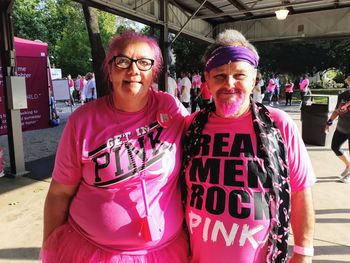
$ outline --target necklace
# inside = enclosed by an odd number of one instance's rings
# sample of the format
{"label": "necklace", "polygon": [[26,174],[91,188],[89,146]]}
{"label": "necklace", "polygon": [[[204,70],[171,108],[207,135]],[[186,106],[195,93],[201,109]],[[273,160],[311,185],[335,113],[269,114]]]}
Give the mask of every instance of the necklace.
{"label": "necklace", "polygon": [[134,148],[128,140],[123,143],[127,151],[128,157],[131,162],[133,173],[137,175],[140,180],[143,200],[145,211],[145,216],[141,218],[140,224],[140,228],[138,234],[142,238],[147,241],[153,241],[160,240],[161,236],[161,230],[158,225],[155,219],[151,214],[150,210],[146,185],[146,179],[144,175],[146,167],[146,139],[148,135],[150,130],[149,123],[149,106],[150,102],[149,97],[146,106],[146,120],[145,131],[143,135],[143,141],[142,146],[140,143],[140,150],[142,150],[142,159],[141,157],[142,162],[140,167],[138,169],[133,153],[131,146]]}

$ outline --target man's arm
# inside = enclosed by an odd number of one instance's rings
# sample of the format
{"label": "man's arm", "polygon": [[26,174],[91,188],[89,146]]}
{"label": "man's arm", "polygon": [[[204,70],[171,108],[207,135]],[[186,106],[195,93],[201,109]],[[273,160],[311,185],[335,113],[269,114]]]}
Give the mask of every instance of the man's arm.
{"label": "man's arm", "polygon": [[[293,232],[294,240],[294,244],[300,247],[311,248],[313,247],[314,228],[315,222],[315,215],[313,206],[312,193],[310,187],[301,191],[293,193],[291,199],[291,223]],[[294,252],[293,256],[290,261],[290,263],[307,263],[312,262],[312,257],[299,254]]]}

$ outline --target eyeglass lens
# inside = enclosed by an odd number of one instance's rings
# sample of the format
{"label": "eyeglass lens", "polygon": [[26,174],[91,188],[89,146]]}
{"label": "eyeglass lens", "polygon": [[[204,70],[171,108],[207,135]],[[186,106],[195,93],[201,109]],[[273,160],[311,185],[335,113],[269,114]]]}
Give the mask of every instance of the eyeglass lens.
{"label": "eyeglass lens", "polygon": [[118,56],[114,57],[114,63],[116,67],[124,69],[129,68],[134,61],[139,70],[146,71],[151,69],[153,65],[154,61],[152,59],[144,58],[137,59],[135,60],[127,57],[121,56]]}

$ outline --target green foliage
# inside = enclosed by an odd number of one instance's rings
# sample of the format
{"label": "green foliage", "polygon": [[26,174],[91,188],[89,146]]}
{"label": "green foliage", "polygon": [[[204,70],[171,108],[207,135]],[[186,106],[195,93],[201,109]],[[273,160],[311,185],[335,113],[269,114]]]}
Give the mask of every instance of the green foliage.
{"label": "green foliage", "polygon": [[39,0],[24,0],[20,1],[16,1],[13,10],[14,31],[15,31],[17,37],[28,38],[33,40],[37,39],[45,41],[48,34],[48,30],[46,26],[43,22],[45,18],[45,7],[39,4],[42,2]]}
{"label": "green foliage", "polygon": [[326,71],[325,74],[324,74],[327,79],[333,80],[339,72],[339,71],[334,69],[330,69]]}
{"label": "green foliage", "polygon": [[203,64],[201,61],[203,55],[206,47],[207,46],[201,43],[197,43],[187,39],[180,35],[173,44],[172,48],[173,48],[176,60],[175,69],[178,77],[182,71],[186,71],[192,73],[195,71],[203,72]]}
{"label": "green foliage", "polygon": [[343,73],[344,72],[338,71],[337,72],[337,73],[334,78],[333,80],[337,83],[344,83],[344,81],[346,77]]}
{"label": "green foliage", "polygon": [[116,20],[116,24],[117,28],[115,33],[118,34],[120,34],[126,31],[139,31],[139,27],[137,23],[128,19],[121,17],[117,17]]}
{"label": "green foliage", "polygon": [[[84,74],[92,70],[91,55],[91,50],[81,5],[79,3],[69,0],[23,0],[15,2],[13,10],[14,24],[14,32],[16,36],[30,40],[39,39],[49,44],[50,63],[55,65],[57,68],[61,68],[63,77],[70,73],[74,77],[78,74]],[[99,11],[98,14],[100,26],[100,33],[104,45],[106,48],[111,37],[115,32],[115,16],[110,14]]]}
{"label": "green foliage", "polygon": [[[13,9],[14,32],[17,37],[33,40],[38,39],[49,44],[49,52],[51,63],[62,69],[64,75],[70,73],[74,76],[85,73],[92,70],[91,55],[91,50],[81,5],[75,1],[67,0],[16,0]],[[333,78],[338,83],[343,83],[344,74],[350,74],[350,42],[345,40],[320,40],[316,41],[291,41],[287,43],[256,43],[261,59],[261,73],[275,72],[287,74],[296,80],[303,73],[312,73],[333,68],[339,69],[340,73]],[[175,65],[171,65],[171,69],[179,73],[184,70],[190,72],[204,69],[201,61],[206,45],[192,41],[180,35],[171,47],[176,59]],[[112,35],[128,30],[140,30],[138,24],[124,18],[117,18],[113,15],[98,10],[99,27],[103,45],[106,49]],[[159,30],[145,26],[141,31],[152,36],[159,36]]]}
{"label": "green foliage", "polygon": [[350,63],[348,59],[350,55],[350,43],[345,40],[316,40],[314,41],[294,41],[279,43],[262,43],[255,44],[258,50],[261,58],[260,64],[263,72],[273,72],[290,73],[295,75],[299,75],[303,73],[308,73],[312,74],[318,71],[323,71],[332,68],[336,68],[345,73],[350,71]]}
{"label": "green foliage", "polygon": [[[203,56],[206,46],[200,43],[194,42],[188,39],[181,35],[176,39],[176,40],[171,47],[171,49],[175,58],[175,62],[173,65],[169,65],[170,67],[170,71],[175,71],[177,76],[180,76],[181,71],[186,71],[192,73],[197,70],[202,73],[203,69],[203,64],[201,61],[202,56]],[[145,26],[141,31],[142,33],[159,39],[160,34],[159,30],[155,30],[148,26]],[[171,35],[170,36],[169,42],[171,42],[171,38],[175,36]],[[167,63],[171,64],[172,60]],[[170,57],[173,54],[169,54]]]}
{"label": "green foliage", "polygon": [[65,14],[63,18],[65,20],[65,24],[60,33],[60,37],[56,47],[56,66],[63,69],[62,70],[63,75],[72,74],[73,79],[78,74],[84,74],[89,71],[92,71],[92,65],[90,60],[91,56],[91,52],[83,14],[80,5],[72,1],[70,2],[58,7],[61,12]]}
{"label": "green foliage", "polygon": [[109,42],[111,38],[116,32],[116,21],[118,17],[112,14],[101,11],[97,11],[98,20],[100,29],[100,33],[104,48],[107,50]]}

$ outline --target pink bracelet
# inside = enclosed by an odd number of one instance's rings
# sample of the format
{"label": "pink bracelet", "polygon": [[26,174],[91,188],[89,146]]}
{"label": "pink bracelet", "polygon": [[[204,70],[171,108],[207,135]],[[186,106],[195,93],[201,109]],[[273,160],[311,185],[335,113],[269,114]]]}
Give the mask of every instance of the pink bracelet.
{"label": "pink bracelet", "polygon": [[295,245],[294,246],[294,250],[293,248],[294,253],[295,253],[306,256],[312,256],[310,257],[314,256],[314,248],[312,247],[303,247]]}

